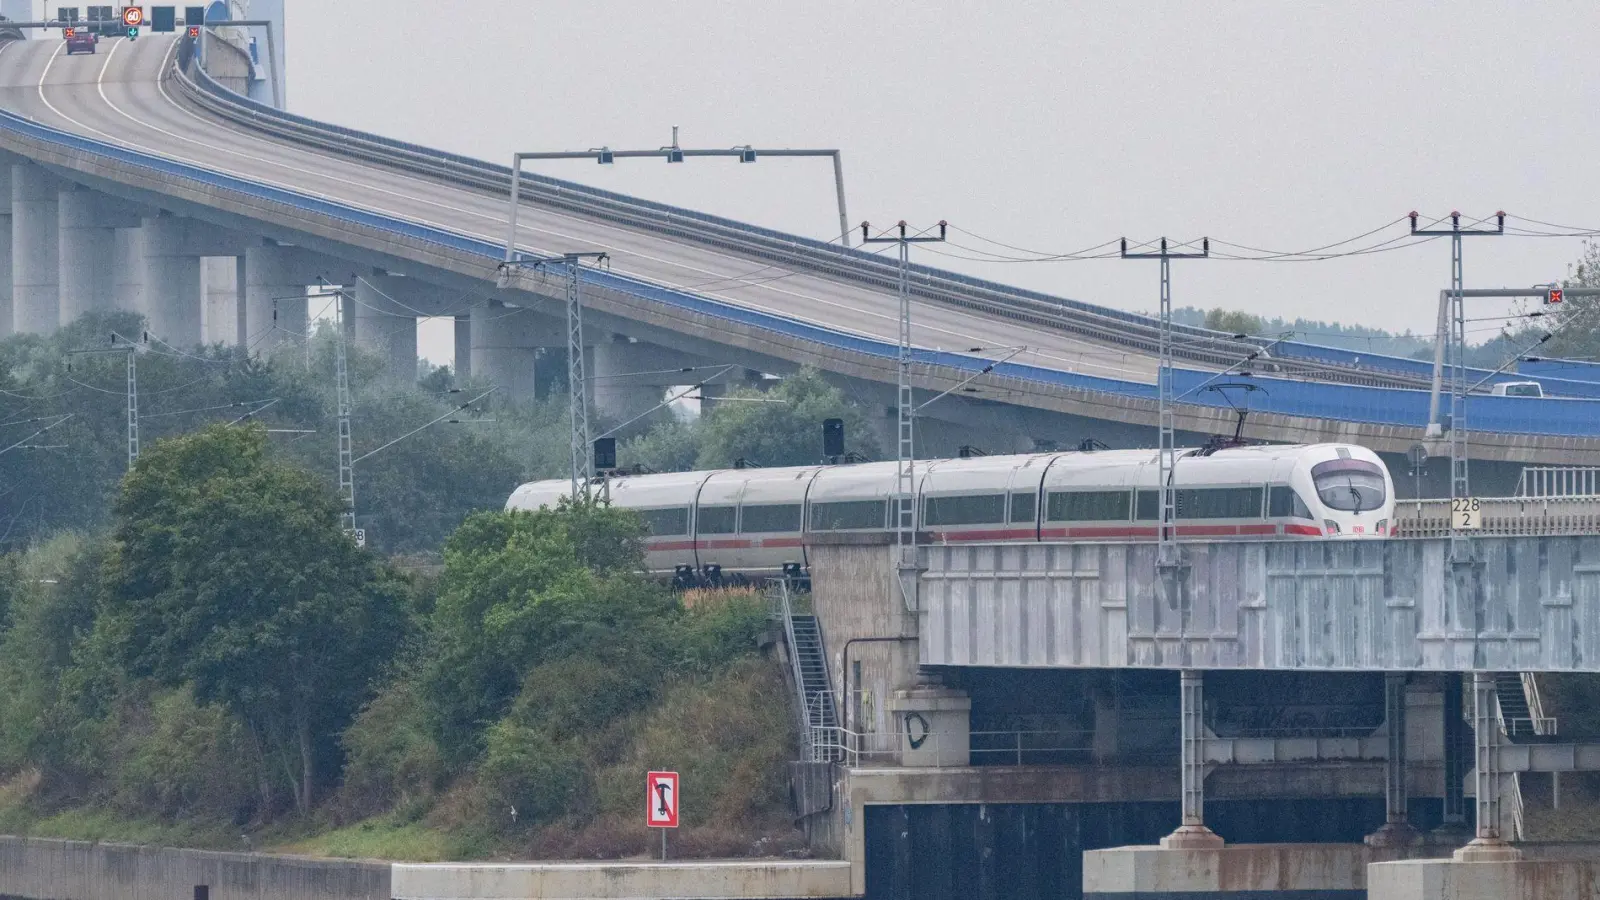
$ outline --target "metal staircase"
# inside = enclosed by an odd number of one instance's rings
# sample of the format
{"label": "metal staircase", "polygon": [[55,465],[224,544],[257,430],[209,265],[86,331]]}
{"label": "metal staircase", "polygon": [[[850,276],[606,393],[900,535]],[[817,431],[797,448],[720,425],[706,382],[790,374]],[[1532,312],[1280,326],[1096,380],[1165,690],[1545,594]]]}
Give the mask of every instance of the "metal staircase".
{"label": "metal staircase", "polygon": [[820,624],[815,614],[796,612],[793,596],[787,583],[780,580],[775,586],[777,612],[783,620],[793,683],[797,692],[797,705],[804,757],[809,762],[837,761],[840,757],[839,721]]}

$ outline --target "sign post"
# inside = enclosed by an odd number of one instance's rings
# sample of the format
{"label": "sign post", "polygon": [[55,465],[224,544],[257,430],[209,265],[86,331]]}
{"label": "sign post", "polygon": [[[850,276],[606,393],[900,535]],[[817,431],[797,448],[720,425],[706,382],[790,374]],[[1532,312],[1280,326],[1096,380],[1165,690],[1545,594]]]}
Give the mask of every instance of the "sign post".
{"label": "sign post", "polygon": [[679,773],[667,771],[652,771],[647,774],[647,823],[649,827],[661,829],[661,859],[665,861],[667,853],[667,829],[679,827]]}

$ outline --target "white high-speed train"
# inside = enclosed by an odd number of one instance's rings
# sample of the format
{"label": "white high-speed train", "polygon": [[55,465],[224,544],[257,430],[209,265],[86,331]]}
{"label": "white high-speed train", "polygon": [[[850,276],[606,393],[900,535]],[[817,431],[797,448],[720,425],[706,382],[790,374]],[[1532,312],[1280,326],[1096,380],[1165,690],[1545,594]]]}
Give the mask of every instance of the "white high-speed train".
{"label": "white high-speed train", "polygon": [[[661,574],[752,577],[779,574],[786,564],[805,566],[809,538],[820,533],[885,531],[892,526],[896,463],[736,469],[612,477],[608,486],[612,504],[639,511],[648,525],[647,565]],[[918,461],[916,471],[920,529],[933,542],[1058,541],[1155,541],[1159,514],[1158,455],[1154,450],[1107,450]],[[1181,539],[1357,539],[1387,536],[1394,506],[1392,480],[1383,462],[1367,448],[1344,444],[1240,446],[1213,450],[1180,450],[1174,469],[1177,535]],[[509,498],[506,509],[535,510],[571,493],[569,480],[524,483]]]}

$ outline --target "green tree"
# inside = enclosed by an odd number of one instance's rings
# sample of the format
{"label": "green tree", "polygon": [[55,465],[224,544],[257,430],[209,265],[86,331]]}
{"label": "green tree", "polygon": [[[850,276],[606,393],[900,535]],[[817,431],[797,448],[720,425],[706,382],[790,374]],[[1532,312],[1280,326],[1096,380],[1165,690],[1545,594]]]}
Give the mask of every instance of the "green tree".
{"label": "green tree", "polygon": [[542,663],[583,653],[616,662],[638,678],[648,678],[651,666],[666,662],[664,629],[680,608],[672,594],[642,577],[642,523],[633,512],[592,504],[563,505],[557,509],[532,512],[481,512],[469,517],[446,544],[444,573],[433,619],[435,655],[424,671],[424,690],[430,706],[434,735],[453,763],[463,764],[478,754],[485,729],[504,715],[530,669]]}
{"label": "green tree", "polygon": [[221,702],[267,742],[298,751],[299,771],[295,800],[302,812],[309,810],[318,784],[318,760],[338,751],[334,739],[370,694],[370,681],[404,638],[403,585],[339,531],[340,501],[321,479],[269,456],[264,428],[213,426],[195,434],[158,443],[144,454],[124,481],[115,509],[117,520],[107,602],[99,624],[112,630],[130,672],[174,686],[191,683],[198,703]]}
{"label": "green tree", "polygon": [[817,463],[822,455],[822,422],[829,417],[844,419],[849,448],[873,457],[878,449],[862,411],[813,369],[803,369],[767,392],[743,391],[734,394],[732,399],[718,404],[703,418],[696,469],[726,468],[741,457],[764,467],[804,465]]}
{"label": "green tree", "polygon": [[1240,311],[1233,311],[1215,308],[1205,314],[1204,327],[1230,334],[1256,335],[1262,332],[1263,323],[1260,317]]}

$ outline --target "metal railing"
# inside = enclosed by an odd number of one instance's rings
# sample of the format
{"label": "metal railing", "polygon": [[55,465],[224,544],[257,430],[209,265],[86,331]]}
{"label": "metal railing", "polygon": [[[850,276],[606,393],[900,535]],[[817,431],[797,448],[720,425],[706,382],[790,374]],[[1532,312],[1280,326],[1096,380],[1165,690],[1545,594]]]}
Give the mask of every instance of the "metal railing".
{"label": "metal railing", "polygon": [[1587,498],[1600,497],[1600,467],[1554,466],[1527,466],[1521,471],[1516,491],[1516,497],[1534,499],[1571,498]]}
{"label": "metal railing", "polygon": [[793,607],[787,581],[779,579],[771,582],[768,590],[774,613],[783,623],[785,638],[785,651],[790,663],[790,676],[796,692],[795,708],[798,718],[798,726],[802,741],[801,753],[803,761],[819,761],[817,754],[817,740],[822,719],[820,715],[813,719],[812,710],[812,698],[807,695],[800,661],[796,649],[796,640],[793,622]]}
{"label": "metal railing", "polygon": [[[1502,536],[1534,536],[1572,534],[1593,534],[1600,530],[1600,496],[1592,497],[1539,498],[1480,498],[1481,528],[1475,533]],[[1405,538],[1428,538],[1449,537],[1453,532],[1451,517],[1451,500],[1447,499],[1397,501],[1391,536]]]}
{"label": "metal railing", "polygon": [[1541,736],[1556,736],[1559,731],[1556,718],[1546,716],[1542,703],[1542,698],[1535,673],[1529,672],[1521,672],[1520,677],[1525,697],[1529,708],[1534,734]]}

